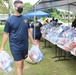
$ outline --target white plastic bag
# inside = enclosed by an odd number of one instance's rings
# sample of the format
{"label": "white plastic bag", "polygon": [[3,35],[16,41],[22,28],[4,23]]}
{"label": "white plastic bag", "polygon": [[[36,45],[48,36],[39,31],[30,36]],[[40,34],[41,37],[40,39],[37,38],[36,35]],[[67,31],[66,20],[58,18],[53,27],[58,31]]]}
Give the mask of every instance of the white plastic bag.
{"label": "white plastic bag", "polygon": [[36,64],[36,62],[32,61],[30,57],[29,56],[24,60],[27,62],[31,64]]}
{"label": "white plastic bag", "polygon": [[4,51],[1,51],[0,54],[0,67],[3,71],[4,69],[4,72],[10,72],[12,70],[13,62],[13,61],[8,53]]}
{"label": "white plastic bag", "polygon": [[38,47],[39,46],[33,45],[31,49],[28,54],[32,61],[37,62],[41,62],[39,61],[43,60],[44,57],[42,53]]}

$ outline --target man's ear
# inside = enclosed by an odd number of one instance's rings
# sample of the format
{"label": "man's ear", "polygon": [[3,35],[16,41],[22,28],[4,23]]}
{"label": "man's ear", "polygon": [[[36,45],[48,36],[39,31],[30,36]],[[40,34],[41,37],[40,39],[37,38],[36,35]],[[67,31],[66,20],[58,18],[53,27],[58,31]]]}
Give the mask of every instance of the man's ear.
{"label": "man's ear", "polygon": [[14,9],[17,10],[18,9],[14,4]]}

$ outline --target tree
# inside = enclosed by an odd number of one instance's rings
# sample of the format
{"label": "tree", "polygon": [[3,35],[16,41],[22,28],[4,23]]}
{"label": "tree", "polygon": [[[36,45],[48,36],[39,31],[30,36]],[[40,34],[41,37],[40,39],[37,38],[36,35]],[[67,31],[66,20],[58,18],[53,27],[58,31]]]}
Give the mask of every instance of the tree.
{"label": "tree", "polygon": [[3,4],[3,0],[0,0],[0,5]]}
{"label": "tree", "polygon": [[5,5],[3,0],[0,0],[0,13],[3,14],[7,13],[7,9]]}
{"label": "tree", "polygon": [[11,13],[12,1],[13,0],[4,0],[8,5],[8,9],[7,7],[8,10],[8,14],[10,18]]}
{"label": "tree", "polygon": [[50,17],[54,17],[60,19],[61,19],[60,12],[60,11],[55,8],[51,8],[43,11],[46,12],[50,14]]}
{"label": "tree", "polygon": [[[11,6],[12,6],[12,0],[0,0],[0,13],[3,14],[7,14],[8,13],[9,14]],[[8,8],[7,9],[6,2],[8,4]]]}
{"label": "tree", "polygon": [[24,4],[24,9],[23,14],[25,14],[32,6],[29,2]]}

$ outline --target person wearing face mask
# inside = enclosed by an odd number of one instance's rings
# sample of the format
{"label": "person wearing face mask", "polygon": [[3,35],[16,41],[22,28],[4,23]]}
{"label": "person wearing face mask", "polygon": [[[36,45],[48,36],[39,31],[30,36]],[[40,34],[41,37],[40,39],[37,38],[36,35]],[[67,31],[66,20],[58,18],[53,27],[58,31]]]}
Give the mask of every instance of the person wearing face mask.
{"label": "person wearing face mask", "polygon": [[4,47],[6,42],[9,36],[9,40],[10,50],[13,56],[14,60],[16,64],[16,71],[17,75],[23,75],[24,60],[26,57],[27,59],[28,53],[28,35],[31,40],[33,44],[36,44],[32,36],[32,34],[30,30],[30,27],[29,22],[27,18],[21,14],[23,10],[23,2],[19,0],[18,0],[14,2],[14,6],[15,10],[14,15],[13,15],[9,18],[8,19],[6,22],[4,29],[4,33],[2,41],[2,46],[1,44],[0,52],[4,50]]}

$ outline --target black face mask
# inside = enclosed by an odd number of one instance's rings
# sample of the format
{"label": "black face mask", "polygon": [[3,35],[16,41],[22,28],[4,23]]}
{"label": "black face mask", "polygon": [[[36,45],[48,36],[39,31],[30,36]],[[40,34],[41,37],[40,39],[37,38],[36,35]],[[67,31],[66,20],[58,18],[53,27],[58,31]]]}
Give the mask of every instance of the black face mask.
{"label": "black face mask", "polygon": [[24,12],[23,11],[23,8],[22,7],[18,7],[18,10],[16,10],[20,13]]}

